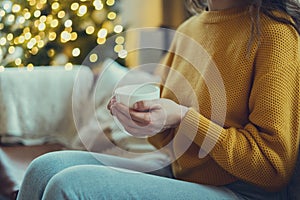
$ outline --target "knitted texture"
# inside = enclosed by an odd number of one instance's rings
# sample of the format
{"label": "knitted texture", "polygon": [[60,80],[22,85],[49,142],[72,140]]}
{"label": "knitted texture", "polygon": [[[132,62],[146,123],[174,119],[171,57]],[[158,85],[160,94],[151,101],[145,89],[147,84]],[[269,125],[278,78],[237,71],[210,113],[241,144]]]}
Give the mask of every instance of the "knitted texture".
{"label": "knitted texture", "polygon": [[[249,49],[249,40],[251,33],[251,20],[248,7],[242,9],[231,9],[223,11],[206,11],[196,16],[192,17],[179,27],[171,48],[163,64],[171,67],[166,76],[162,92],[162,97],[171,99],[190,108],[179,127],[153,136],[149,140],[156,148],[161,148],[170,143],[172,155],[176,157],[173,167],[173,172],[176,178],[197,183],[213,185],[223,185],[231,183],[237,180],[242,180],[256,185],[270,191],[277,191],[287,184],[293,172],[298,151],[299,141],[299,124],[300,108],[299,97],[300,42],[298,33],[290,26],[279,23],[261,14],[261,40],[255,39]],[[225,122],[210,119],[213,113],[218,116],[218,100],[213,112],[212,102],[216,99],[225,97],[212,95],[205,77],[208,70],[212,65],[209,59],[213,61],[221,75],[226,94],[226,113]],[[212,150],[203,146],[201,150],[209,154],[203,158],[199,158],[199,151],[205,138],[213,145]],[[192,46],[190,39],[203,47],[209,56],[205,56]],[[187,89],[179,78],[178,73],[184,76],[191,86],[192,90]],[[191,59],[200,58],[197,66],[193,66]],[[176,153],[183,149],[184,154]],[[181,55],[188,55],[188,59]],[[188,144],[188,148],[183,148]],[[277,14],[287,17],[283,14]]]}

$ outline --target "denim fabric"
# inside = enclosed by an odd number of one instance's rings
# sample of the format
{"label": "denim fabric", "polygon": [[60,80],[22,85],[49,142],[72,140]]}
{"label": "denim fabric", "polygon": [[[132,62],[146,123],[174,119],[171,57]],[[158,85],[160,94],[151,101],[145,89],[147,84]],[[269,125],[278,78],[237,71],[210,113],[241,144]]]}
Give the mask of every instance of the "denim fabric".
{"label": "denim fabric", "polygon": [[[88,153],[89,152],[69,151],[63,151],[46,154],[34,160],[29,167],[27,171],[18,196],[17,200],[36,200],[40,199],[49,200],[60,200],[64,199],[75,200],[123,199],[152,199],[181,199],[217,199],[228,200],[237,199],[235,195],[229,190],[223,187],[206,186],[151,174],[141,173],[135,171],[145,171],[149,166],[148,162],[139,163],[138,161],[105,155]],[[165,169],[165,172],[159,171],[160,175],[170,176],[170,171]]]}
{"label": "denim fabric", "polygon": [[132,159],[128,159],[112,156],[79,151],[60,151],[46,154],[34,160],[29,167],[27,171],[18,196],[17,200],[72,200],[129,199],[152,199],[175,199],[183,200],[187,199],[198,200],[232,200],[236,199],[255,200],[277,200],[286,199],[286,190],[276,193],[269,193],[253,185],[240,181],[228,185],[224,187],[209,186],[177,180],[173,178],[170,168],[166,167],[156,171],[147,173],[140,173],[154,168],[158,169],[160,164],[152,162],[142,162]]}
{"label": "denim fabric", "polygon": [[282,191],[276,192],[269,192],[262,189],[258,187],[248,183],[246,183],[242,181],[238,181],[238,182],[233,183],[226,186],[227,188],[231,190],[242,200],[287,200],[287,190],[285,187]]}
{"label": "denim fabric", "polygon": [[288,186],[288,199],[291,200],[299,200],[300,198],[300,154],[298,153],[297,161],[295,169],[294,168],[294,173]]}

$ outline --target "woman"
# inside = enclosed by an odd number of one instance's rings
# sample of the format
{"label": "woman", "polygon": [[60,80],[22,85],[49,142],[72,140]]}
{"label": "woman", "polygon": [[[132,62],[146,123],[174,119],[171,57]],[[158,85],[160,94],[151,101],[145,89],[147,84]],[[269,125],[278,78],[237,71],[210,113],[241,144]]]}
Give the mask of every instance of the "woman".
{"label": "woman", "polygon": [[[299,143],[299,76],[300,62],[299,41],[300,7],[296,1],[243,0],[213,0],[205,1],[190,0],[189,4],[193,10],[202,13],[189,18],[178,30],[171,48],[163,64],[170,67],[164,71],[164,80],[162,87],[161,99],[153,101],[142,101],[135,104],[133,109],[119,103],[113,98],[108,106],[112,114],[118,118],[128,132],[136,136],[148,136],[150,142],[158,148],[165,148],[173,159],[171,172],[174,177],[169,178],[141,173],[129,173],[103,166],[88,153],[74,152],[53,153],[41,157],[33,162],[27,172],[17,199],[230,199],[286,199],[287,193],[286,186],[292,175],[296,161]],[[105,157],[106,165],[140,171],[144,167],[142,163],[131,164],[129,160],[120,163],[121,159],[102,155],[96,156]]]}

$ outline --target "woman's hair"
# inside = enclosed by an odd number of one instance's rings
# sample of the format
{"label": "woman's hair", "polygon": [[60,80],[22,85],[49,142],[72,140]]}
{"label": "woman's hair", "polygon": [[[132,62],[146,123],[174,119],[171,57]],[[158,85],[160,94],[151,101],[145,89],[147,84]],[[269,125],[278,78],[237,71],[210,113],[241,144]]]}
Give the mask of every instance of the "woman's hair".
{"label": "woman's hair", "polygon": [[[250,10],[252,22],[252,34],[251,39],[252,41],[254,36],[255,30],[258,37],[260,36],[260,30],[259,13],[261,12],[270,18],[276,21],[286,24],[290,25],[295,28],[300,36],[300,4],[299,0],[250,0]],[[194,13],[198,13],[207,8],[206,0],[186,0],[187,6],[190,12]],[[279,11],[288,14],[293,20],[293,22],[285,18],[280,17],[274,14],[272,11]]]}

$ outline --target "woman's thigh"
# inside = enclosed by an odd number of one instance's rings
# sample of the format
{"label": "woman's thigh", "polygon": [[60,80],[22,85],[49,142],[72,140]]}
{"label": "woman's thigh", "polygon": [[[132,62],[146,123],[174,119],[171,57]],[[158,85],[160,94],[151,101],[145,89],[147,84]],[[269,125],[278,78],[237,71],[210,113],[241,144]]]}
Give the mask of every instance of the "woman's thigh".
{"label": "woman's thigh", "polygon": [[79,166],[71,167],[60,172],[53,176],[47,185],[43,197],[44,200],[60,199],[81,200],[108,199],[167,199],[210,199],[208,200],[219,199],[230,200],[237,199],[235,195],[226,188],[220,187],[206,186],[188,182],[142,173],[112,167],[89,165],[83,165]]}
{"label": "woman's thigh", "polygon": [[82,165],[102,165],[122,168],[142,172],[150,172],[158,170],[165,166],[165,163],[159,162],[155,162],[155,160],[149,160],[149,162],[143,160],[143,163],[137,159],[122,158],[122,157],[90,152],[82,151],[58,151],[56,152],[51,152],[39,157],[32,162],[29,167],[29,172],[31,167],[32,168],[46,169],[51,172],[54,173],[71,166]]}
{"label": "woman's thigh", "polygon": [[[153,162],[140,162],[137,160],[118,157],[114,156],[95,153],[80,151],[59,151],[46,154],[35,159],[30,165],[27,170],[22,184],[19,192],[18,199],[28,199],[29,197],[33,200],[36,199],[40,199],[43,193],[46,186],[51,178],[55,175],[61,171],[70,167],[81,165],[94,165],[98,166],[104,165],[113,167],[117,167],[127,169],[144,172],[151,171],[151,169],[158,169],[160,164]],[[168,171],[161,169],[163,170],[157,170],[157,173],[161,175]],[[170,176],[167,173],[166,176]]]}

